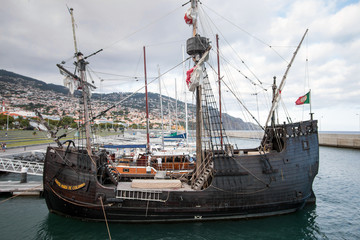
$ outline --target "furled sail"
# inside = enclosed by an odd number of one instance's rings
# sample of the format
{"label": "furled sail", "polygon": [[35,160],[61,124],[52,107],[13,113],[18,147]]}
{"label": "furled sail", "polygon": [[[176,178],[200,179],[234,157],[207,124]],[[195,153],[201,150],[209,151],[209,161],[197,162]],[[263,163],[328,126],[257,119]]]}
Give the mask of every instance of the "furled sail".
{"label": "furled sail", "polygon": [[66,76],[63,81],[64,85],[64,86],[68,88],[70,93],[73,94],[76,87],[77,89],[78,87],[78,83],[80,83],[71,77],[70,76]]}
{"label": "furled sail", "polygon": [[187,71],[187,75],[186,82],[189,89],[189,91],[194,92],[197,86],[198,86],[202,85],[203,73],[203,66],[206,61],[207,61],[209,57],[209,53],[210,49],[208,49],[203,55],[198,62],[194,67]]}
{"label": "furled sail", "polygon": [[194,20],[194,18],[195,20],[197,16],[195,15],[197,15],[196,11],[193,10],[193,8],[189,8],[186,12],[184,18],[184,19],[186,23],[187,24],[192,25]]}

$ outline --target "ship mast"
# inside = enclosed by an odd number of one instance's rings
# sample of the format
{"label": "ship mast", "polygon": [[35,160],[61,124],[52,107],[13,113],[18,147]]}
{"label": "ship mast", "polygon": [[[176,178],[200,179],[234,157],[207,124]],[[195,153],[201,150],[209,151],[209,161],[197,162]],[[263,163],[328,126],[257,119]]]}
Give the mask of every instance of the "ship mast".
{"label": "ship mast", "polygon": [[[78,53],[77,43],[76,39],[75,28],[75,22],[73,14],[73,8],[70,8],[69,11],[71,16],[72,26],[73,36],[74,42],[75,54],[75,56],[77,52]],[[77,58],[77,60],[79,60],[78,56],[76,56]]]}
{"label": "ship mast", "polygon": [[272,106],[269,113],[268,117],[265,124],[265,128],[267,126],[270,120],[271,119],[275,120],[273,118],[276,107],[277,108],[279,100],[280,100],[281,93],[285,84],[287,75],[297,54],[308,31],[308,29],[307,28],[302,38],[293,55],[291,60],[287,67],[287,68],[284,74],[281,82],[273,98]]}
{"label": "ship mast", "polygon": [[90,123],[89,118],[90,120],[88,108],[89,92],[88,94],[89,89],[87,85],[85,74],[86,70],[86,66],[89,62],[86,62],[82,53],[78,51],[76,38],[75,29],[75,23],[73,14],[73,10],[71,7],[69,10],[71,17],[73,33],[75,51],[75,55],[77,59],[76,65],[77,65],[79,73],[80,73],[80,86],[82,90],[83,101],[84,107],[84,122],[85,126],[86,148],[89,156],[93,155],[92,154],[91,148],[90,131]]}
{"label": "ship mast", "polygon": [[220,122],[219,120],[220,128],[220,138],[221,148],[223,148],[223,141],[222,124],[222,113],[221,96],[221,84],[220,69],[220,65],[219,48],[219,37],[217,33],[216,35],[217,53],[218,72],[218,76],[219,92],[219,112]]}
{"label": "ship mast", "polygon": [[[197,85],[195,90],[196,94],[196,159],[197,163],[196,165],[198,175],[202,166],[202,91],[200,83],[198,87]],[[197,32],[197,0],[191,0],[191,5],[192,11],[196,13],[194,18],[193,19],[193,32],[192,36],[196,38]],[[196,54],[193,59],[195,63],[196,64],[201,56],[199,55],[201,54]]]}

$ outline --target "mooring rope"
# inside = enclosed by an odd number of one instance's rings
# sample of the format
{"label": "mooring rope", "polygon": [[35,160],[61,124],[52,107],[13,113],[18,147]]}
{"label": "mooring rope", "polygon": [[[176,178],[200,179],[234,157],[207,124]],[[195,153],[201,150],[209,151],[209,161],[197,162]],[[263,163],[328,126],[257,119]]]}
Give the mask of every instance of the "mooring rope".
{"label": "mooring rope", "polygon": [[31,191],[41,186],[43,184],[41,184],[39,185],[27,190],[27,191],[22,192],[18,194],[16,194],[8,198],[1,201],[0,200],[0,204],[1,204],[9,200],[17,197],[23,194]]}
{"label": "mooring rope", "polygon": [[102,198],[102,196],[99,197],[100,200],[103,212],[106,225],[109,237],[110,240],[111,240],[111,236],[109,228],[107,219],[103,203]]}

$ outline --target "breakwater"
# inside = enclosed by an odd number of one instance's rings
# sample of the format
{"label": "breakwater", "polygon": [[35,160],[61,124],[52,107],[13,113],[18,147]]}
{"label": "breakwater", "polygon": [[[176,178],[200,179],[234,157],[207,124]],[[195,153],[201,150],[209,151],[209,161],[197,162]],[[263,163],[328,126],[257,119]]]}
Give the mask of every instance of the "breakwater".
{"label": "breakwater", "polygon": [[360,149],[360,134],[340,134],[334,133],[319,133],[319,144],[322,146],[327,146],[345,148],[349,148]]}
{"label": "breakwater", "polygon": [[[343,148],[347,148],[360,149],[360,134],[356,134],[334,133],[319,133],[319,145],[322,146],[326,146]],[[227,135],[230,137],[246,138],[251,139],[261,139],[263,136],[263,132],[259,131],[227,131]]]}

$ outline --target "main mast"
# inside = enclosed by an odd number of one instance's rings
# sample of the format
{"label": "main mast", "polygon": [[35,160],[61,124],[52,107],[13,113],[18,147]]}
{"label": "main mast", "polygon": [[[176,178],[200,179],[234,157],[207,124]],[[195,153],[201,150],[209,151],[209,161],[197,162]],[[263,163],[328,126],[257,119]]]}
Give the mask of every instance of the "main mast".
{"label": "main mast", "polygon": [[[202,91],[200,83],[196,88],[195,90],[196,94],[196,157],[197,165],[196,163],[197,172],[199,174],[202,163]],[[193,18],[193,35],[192,33],[193,38],[195,38],[197,34],[197,0],[191,0],[191,7],[194,14],[195,12],[195,18]],[[195,53],[193,60],[196,65],[198,61],[200,57],[201,57],[199,53]]]}
{"label": "main mast", "polygon": [[220,121],[219,119],[220,131],[220,136],[221,150],[223,147],[223,141],[222,124],[222,113],[221,96],[221,84],[220,67],[219,44],[219,37],[217,33],[216,35],[217,53],[218,72],[218,76],[219,94],[219,113]]}
{"label": "main mast", "polygon": [[202,87],[203,81],[204,63],[207,59],[209,51],[211,47],[208,39],[197,34],[197,24],[198,0],[191,0],[191,8],[186,12],[185,19],[186,23],[193,26],[193,32],[192,37],[187,40],[187,54],[191,56],[193,60],[195,65],[192,69],[188,71],[187,76],[187,81],[190,91],[194,92],[196,96],[196,174],[199,175],[203,164],[202,139],[203,126],[202,105]]}

